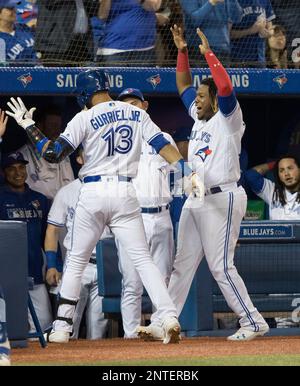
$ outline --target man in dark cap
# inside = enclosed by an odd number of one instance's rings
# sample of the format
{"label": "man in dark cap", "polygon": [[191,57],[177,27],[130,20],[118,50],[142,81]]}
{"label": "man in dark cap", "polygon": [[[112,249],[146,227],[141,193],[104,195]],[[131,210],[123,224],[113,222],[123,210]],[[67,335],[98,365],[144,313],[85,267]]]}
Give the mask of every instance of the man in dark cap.
{"label": "man in dark cap", "polygon": [[[28,275],[34,279],[34,289],[29,291],[42,329],[46,329],[52,322],[51,306],[46,288],[44,283],[43,270],[44,259],[42,250],[46,226],[49,204],[46,196],[29,188],[25,181],[27,177],[26,167],[27,161],[20,152],[16,152],[8,154],[3,154],[1,163],[4,176],[4,185],[1,189],[0,194],[0,220],[8,220],[23,221],[27,223],[28,251]],[[30,316],[29,321],[31,328],[31,332],[35,331]]]}

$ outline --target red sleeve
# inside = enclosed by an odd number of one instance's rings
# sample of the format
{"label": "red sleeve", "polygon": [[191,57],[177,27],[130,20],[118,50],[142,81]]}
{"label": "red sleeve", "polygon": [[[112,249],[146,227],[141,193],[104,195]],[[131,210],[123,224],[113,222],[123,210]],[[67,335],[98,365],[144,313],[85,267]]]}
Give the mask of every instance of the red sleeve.
{"label": "red sleeve", "polygon": [[233,89],[233,87],[231,81],[227,72],[221,63],[212,51],[208,51],[205,55],[205,57],[211,71],[211,73],[217,87],[219,96],[228,96],[232,93]]}
{"label": "red sleeve", "polygon": [[179,72],[189,72],[190,70],[188,54],[188,51],[186,50],[183,52],[182,53],[179,49],[178,51],[177,60],[177,66],[176,71]]}

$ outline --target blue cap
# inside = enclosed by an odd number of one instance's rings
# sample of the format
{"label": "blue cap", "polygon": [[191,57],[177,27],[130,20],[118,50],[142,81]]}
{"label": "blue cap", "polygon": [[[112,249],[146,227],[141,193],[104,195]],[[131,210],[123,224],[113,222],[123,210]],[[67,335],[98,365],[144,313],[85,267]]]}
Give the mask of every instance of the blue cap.
{"label": "blue cap", "polygon": [[19,0],[0,0],[0,8],[13,8],[22,3],[21,2],[20,0]]}
{"label": "blue cap", "polygon": [[3,154],[1,163],[2,169],[4,169],[14,164],[19,163],[28,164],[28,161],[24,159],[23,154],[19,152],[15,152],[13,153],[7,154]]}
{"label": "blue cap", "polygon": [[189,141],[191,132],[192,129],[187,127],[179,127],[176,131],[172,133],[172,136],[175,142],[185,141]]}
{"label": "blue cap", "polygon": [[142,93],[139,89],[132,88],[128,88],[124,90],[119,94],[119,95],[117,99],[121,101],[128,97],[135,97],[139,99],[143,102],[145,101],[144,97]]}

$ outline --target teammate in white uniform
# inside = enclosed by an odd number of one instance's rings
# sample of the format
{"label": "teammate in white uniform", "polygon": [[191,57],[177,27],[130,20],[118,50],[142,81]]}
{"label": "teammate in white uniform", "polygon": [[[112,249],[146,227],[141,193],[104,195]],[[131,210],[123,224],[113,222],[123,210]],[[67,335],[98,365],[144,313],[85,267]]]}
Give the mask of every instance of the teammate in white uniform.
{"label": "teammate in white uniform", "polygon": [[[78,202],[75,210],[70,253],[62,279],[60,304],[57,318],[53,325],[53,340],[60,342],[67,342],[72,328],[72,319],[80,291],[82,274],[97,243],[103,232],[105,225],[108,225],[134,263],[137,270],[157,312],[163,322],[164,336],[164,343],[179,341],[180,329],[176,309],[170,298],[161,274],[151,258],[147,244],[138,202],[131,180],[137,174],[137,166],[141,151],[142,139],[151,144],[169,163],[175,163],[178,169],[182,169],[183,159],[176,149],[166,141],[160,130],[151,120],[146,112],[127,103],[112,100],[108,93],[109,86],[107,74],[100,70],[86,70],[77,76],[77,98],[82,108],[87,107],[87,111],[81,111],[69,122],[66,129],[55,142],[48,140],[37,128],[22,100],[11,98],[8,104],[10,110],[6,113],[13,117],[21,127],[25,129],[27,134],[44,158],[51,162],[58,163],[82,143],[86,161],[79,174],[82,184]],[[203,193],[201,183],[195,174],[191,173],[185,179],[195,194],[200,197]]]}
{"label": "teammate in white uniform", "polygon": [[[204,175],[205,194],[204,205],[200,207],[193,206],[190,198],[186,201],[180,218],[178,235],[177,252],[168,290],[180,316],[184,305],[195,273],[204,255],[208,263],[211,272],[218,284],[230,308],[239,316],[241,327],[236,333],[227,339],[234,340],[249,340],[259,335],[264,335],[269,329],[268,325],[253,305],[246,288],[234,265],[234,251],[239,234],[240,224],[246,209],[247,198],[243,188],[237,184],[240,178],[239,155],[241,148],[241,141],[245,128],[241,110],[237,100],[229,77],[226,71],[210,49],[209,44],[204,34],[198,28],[197,33],[201,40],[200,51],[205,57],[211,71],[213,79],[209,78],[202,81],[198,91],[192,85],[192,80],[189,66],[187,49],[182,30],[175,25],[172,29],[174,41],[178,49],[178,54],[176,76],[178,91],[190,115],[195,121],[189,141],[188,159],[195,171]],[[141,337],[152,333],[151,326],[147,328],[138,328]],[[159,322],[154,313],[152,317],[153,329]]]}
{"label": "teammate in white uniform", "polygon": [[[59,230],[62,226],[67,228],[67,234],[64,241],[64,245],[68,252],[71,247],[72,223],[82,183],[77,179],[60,189],[55,197],[48,216],[48,225],[45,240],[45,251],[47,258],[47,269],[46,279],[49,285],[59,286],[60,276],[59,262],[57,260],[57,247]],[[96,259],[96,250],[94,250],[88,264],[83,273],[80,294],[73,319],[73,331],[72,338],[78,339],[80,325],[85,308],[86,308],[86,338],[91,340],[105,338],[107,327],[107,322],[102,311],[102,297],[98,296],[98,281]],[[82,151],[79,150],[77,157],[77,162],[82,165],[83,161]],[[104,237],[106,232],[101,236]]]}
{"label": "teammate in white uniform", "polygon": [[[26,167],[28,176],[26,182],[30,188],[43,194],[52,201],[59,189],[74,180],[74,176],[69,157],[67,157],[59,164],[52,164],[45,160],[41,156],[32,144],[28,143],[19,150],[28,162]],[[62,119],[59,110],[54,106],[50,106],[40,114],[37,120],[38,127],[49,139],[54,140],[60,135],[62,126]]]}
{"label": "teammate in white uniform", "polygon": [[[172,199],[169,186],[169,177],[170,165],[145,141],[143,141],[141,155],[136,178],[133,179],[133,183],[141,209],[142,217],[146,235],[147,242],[154,262],[160,271],[167,286],[168,285],[172,269],[174,258],[174,248],[173,229],[169,209],[169,204]],[[143,293],[143,285],[137,271],[134,266],[129,256],[128,257],[117,239],[116,242],[119,258],[119,265],[122,276],[121,308],[124,334],[124,338],[137,338],[136,328],[141,324],[141,297]],[[129,88],[124,90],[118,97],[118,99],[147,111],[148,104],[140,90]],[[175,147],[177,148],[175,143],[169,134],[163,133],[164,137]]]}
{"label": "teammate in white uniform", "polygon": [[[251,189],[269,205],[269,220],[276,220],[291,221],[300,220],[300,162],[298,158],[291,154],[286,154],[276,161],[259,165],[245,172],[244,176]],[[300,322],[294,322],[292,318],[276,317],[275,319],[278,327],[298,327]],[[274,168],[274,172],[275,182],[263,177],[267,172]]]}

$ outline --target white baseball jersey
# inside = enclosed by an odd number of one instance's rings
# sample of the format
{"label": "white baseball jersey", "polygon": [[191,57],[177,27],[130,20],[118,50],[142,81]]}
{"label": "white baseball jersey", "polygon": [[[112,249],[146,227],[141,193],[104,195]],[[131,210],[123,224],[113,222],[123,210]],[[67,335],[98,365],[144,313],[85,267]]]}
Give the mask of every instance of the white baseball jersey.
{"label": "white baseball jersey", "polygon": [[96,175],[119,175],[132,177],[136,176],[141,150],[142,139],[149,142],[161,133],[159,127],[154,124],[147,113],[143,110],[124,102],[118,101],[108,101],[110,102],[101,103],[86,111],[82,111],[75,116],[69,123],[67,127],[61,135],[75,150],[82,143],[84,149],[85,159],[85,164],[81,169],[79,174],[80,178]]}
{"label": "white baseball jersey", "polygon": [[50,210],[48,216],[48,223],[58,227],[67,227],[67,234],[64,240],[64,247],[70,251],[71,245],[71,233],[76,204],[77,204],[79,194],[81,186],[81,180],[77,179],[72,182],[66,186],[59,190],[53,202]]}
{"label": "white baseball jersey", "polygon": [[300,220],[300,203],[296,201],[297,195],[297,191],[296,193],[292,193],[285,189],[286,200],[287,202],[285,206],[282,206],[280,202],[278,201],[274,203],[272,201],[275,185],[273,182],[268,179],[264,178],[264,182],[263,187],[261,191],[256,193],[259,197],[263,199],[269,206],[269,216],[270,220]]}
{"label": "white baseball jersey", "polygon": [[38,155],[38,154],[31,145],[26,145],[19,150],[23,155],[25,160],[29,162],[26,166],[28,176],[26,182],[30,188],[44,194],[48,198],[52,200],[55,196],[59,189],[74,180],[74,176],[69,157],[67,157],[61,162],[57,164],[53,163],[50,163]]}
{"label": "white baseball jersey", "polygon": [[194,100],[189,109],[190,115],[195,121],[190,137],[188,153],[188,159],[194,171],[198,173],[200,177],[204,178],[204,184],[206,188],[223,185],[236,182],[240,179],[240,170],[239,155],[241,151],[241,139],[245,130],[245,125],[243,121],[242,112],[238,101],[234,110],[229,116],[225,116],[219,111],[208,121],[198,119],[195,102]]}
{"label": "white baseball jersey", "polygon": [[[169,163],[155,151],[155,149],[145,141],[143,141],[140,161],[138,167],[138,172],[136,178],[132,181],[136,190],[137,197],[141,207],[154,207],[167,205],[172,199],[169,183],[169,173],[171,169]],[[164,136],[176,149],[177,147],[172,137],[167,133],[163,133]]]}

